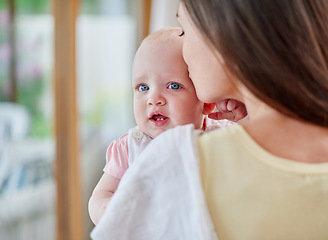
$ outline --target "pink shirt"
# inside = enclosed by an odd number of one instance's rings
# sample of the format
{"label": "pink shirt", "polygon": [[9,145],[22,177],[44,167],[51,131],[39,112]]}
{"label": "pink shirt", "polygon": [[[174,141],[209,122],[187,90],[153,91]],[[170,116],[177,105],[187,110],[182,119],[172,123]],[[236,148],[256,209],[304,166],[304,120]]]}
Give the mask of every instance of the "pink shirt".
{"label": "pink shirt", "polygon": [[148,145],[152,140],[149,136],[140,131],[138,127],[134,127],[129,130],[127,134],[124,135],[117,140],[113,141],[108,148],[106,154],[106,164],[103,171],[119,179],[121,179],[125,172],[133,163],[137,157]]}
{"label": "pink shirt", "polygon": [[117,140],[113,141],[108,148],[106,154],[106,164],[103,170],[111,175],[119,179],[121,179],[123,175],[129,166],[128,161],[129,154],[128,153],[128,133],[121,137]]}

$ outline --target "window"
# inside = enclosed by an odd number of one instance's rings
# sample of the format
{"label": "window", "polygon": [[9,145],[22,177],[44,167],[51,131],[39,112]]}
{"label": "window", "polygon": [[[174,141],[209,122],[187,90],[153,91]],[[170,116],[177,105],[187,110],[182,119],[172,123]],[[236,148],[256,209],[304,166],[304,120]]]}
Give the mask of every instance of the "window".
{"label": "window", "polygon": [[53,137],[53,101],[52,88],[53,54],[53,20],[50,11],[50,0],[32,0],[28,1],[18,0],[16,1],[0,1],[0,8],[0,202],[1,206],[0,213],[0,239],[49,239],[48,236],[55,235],[55,186],[53,166],[55,153],[55,147]]}

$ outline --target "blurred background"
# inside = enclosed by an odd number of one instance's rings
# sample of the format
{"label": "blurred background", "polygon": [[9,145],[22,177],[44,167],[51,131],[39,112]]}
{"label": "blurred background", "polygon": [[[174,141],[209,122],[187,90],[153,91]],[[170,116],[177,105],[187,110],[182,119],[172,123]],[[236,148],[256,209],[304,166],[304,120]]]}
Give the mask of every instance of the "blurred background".
{"label": "blurred background", "polygon": [[[178,26],[175,17],[179,0],[79,0],[72,10],[78,13],[73,30],[75,35],[75,71],[74,79],[66,79],[75,82],[76,100],[77,113],[62,115],[54,109],[63,104],[55,93],[55,51],[55,22],[59,15],[54,13],[54,1],[59,5],[60,0],[0,0],[0,240],[34,240],[71,239],[64,236],[81,236],[74,233],[67,234],[57,226],[61,219],[70,218],[75,222],[82,222],[73,231],[80,231],[84,239],[90,239],[89,234],[94,226],[88,216],[87,203],[94,187],[101,176],[105,161],[105,152],[111,141],[121,136],[130,128],[135,125],[132,107],[131,68],[134,55],[142,39],[148,34],[165,26]],[[75,120],[77,151],[77,159],[67,159],[78,162],[74,170],[56,165],[61,150],[58,146],[58,136],[61,130],[57,122],[70,117]],[[77,219],[68,211],[66,216],[58,216],[61,206],[56,203],[61,200],[65,206],[65,193],[57,188],[57,183],[63,175],[73,176],[74,188],[81,188],[81,196],[75,196],[74,201],[82,203],[77,210],[83,219]],[[68,142],[67,151],[76,151],[71,147]],[[58,231],[64,232],[59,236]]]}

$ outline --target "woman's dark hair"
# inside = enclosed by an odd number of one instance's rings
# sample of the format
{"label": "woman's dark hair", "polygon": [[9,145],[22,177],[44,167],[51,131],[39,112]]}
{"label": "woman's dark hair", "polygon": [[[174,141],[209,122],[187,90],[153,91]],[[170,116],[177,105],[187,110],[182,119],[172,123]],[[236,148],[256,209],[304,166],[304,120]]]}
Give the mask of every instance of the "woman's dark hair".
{"label": "woman's dark hair", "polygon": [[328,0],[322,0],[195,0],[182,0],[193,21],[200,31],[221,54],[229,71],[237,77],[254,95],[271,106],[287,115],[323,126],[328,126]]}

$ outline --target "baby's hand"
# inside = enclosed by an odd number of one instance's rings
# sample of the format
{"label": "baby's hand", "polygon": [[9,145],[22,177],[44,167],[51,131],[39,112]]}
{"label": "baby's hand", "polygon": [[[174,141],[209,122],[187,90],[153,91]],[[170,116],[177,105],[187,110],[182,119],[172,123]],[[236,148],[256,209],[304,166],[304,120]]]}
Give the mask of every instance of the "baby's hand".
{"label": "baby's hand", "polygon": [[208,117],[216,120],[227,119],[232,121],[236,121],[236,122],[246,117],[247,116],[247,112],[245,104],[241,102],[234,99],[226,99],[216,103],[217,112],[214,112],[208,115]]}

